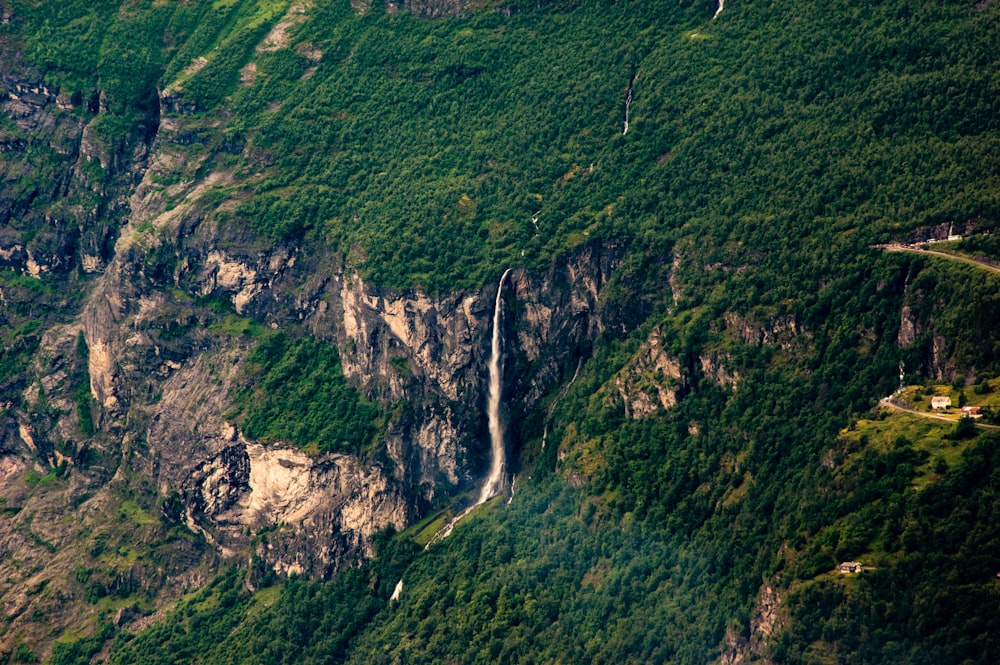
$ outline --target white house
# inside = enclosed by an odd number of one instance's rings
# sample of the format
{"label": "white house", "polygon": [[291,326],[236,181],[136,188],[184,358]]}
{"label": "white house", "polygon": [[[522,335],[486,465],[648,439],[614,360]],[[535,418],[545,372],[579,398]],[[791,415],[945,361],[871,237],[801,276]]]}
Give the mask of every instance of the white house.
{"label": "white house", "polygon": [[951,407],[951,398],[947,396],[933,396],[931,399],[931,408],[935,410],[943,410]]}

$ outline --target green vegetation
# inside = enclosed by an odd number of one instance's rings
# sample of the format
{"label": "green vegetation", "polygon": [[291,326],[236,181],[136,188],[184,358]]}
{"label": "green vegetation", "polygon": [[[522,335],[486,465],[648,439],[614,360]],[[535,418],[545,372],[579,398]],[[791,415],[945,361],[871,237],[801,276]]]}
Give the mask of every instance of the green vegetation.
{"label": "green vegetation", "polygon": [[[829,266],[886,235],[949,217],[991,214],[996,189],[995,102],[986,91],[993,80],[980,61],[995,40],[987,14],[955,5],[927,6],[905,17],[885,3],[844,22],[834,8],[757,4],[732,8],[727,18],[705,26],[705,8],[679,3],[636,3],[614,8],[587,2],[565,14],[562,6],[508,17],[488,11],[460,20],[425,22],[407,14],[352,16],[345,3],[321,3],[296,36],[324,53],[313,75],[295,80],[291,58],[280,74],[266,72],[233,96],[233,130],[248,137],[246,174],[260,173],[232,219],[278,237],[295,237],[312,230],[334,240],[379,284],[447,290],[486,282],[506,265],[543,269],[551,257],[593,238],[644,239],[653,252],[671,237],[701,237],[722,262],[755,263],[753,250],[733,256],[736,246],[767,247],[775,262],[790,273],[754,271],[748,278],[768,289],[738,283],[738,291],[776,303],[793,296],[816,264],[796,268],[800,251]],[[624,92],[633,73],[637,75],[630,133],[622,135]],[[908,103],[908,99],[937,99],[951,85],[946,108],[930,110]],[[961,170],[975,162],[980,177],[971,182]],[[747,44],[786,43],[787,49],[747,48]],[[922,164],[904,178],[893,176],[910,163]]]}
{"label": "green vegetation", "polygon": [[45,323],[62,311],[72,311],[76,306],[76,297],[71,290],[57,293],[50,283],[23,275],[17,275],[9,269],[0,269],[0,290],[3,294],[4,305],[0,314],[0,390],[7,396],[4,400],[10,400],[24,389],[26,377],[25,372],[45,330]]}
{"label": "green vegetation", "polygon": [[94,502],[92,519],[77,532],[73,545],[75,566],[68,575],[68,587],[58,592],[59,603],[66,603],[66,591],[86,604],[78,609],[80,619],[86,619],[89,630],[70,630],[52,644],[50,663],[66,665],[88,663],[118,631],[112,620],[117,616],[134,619],[152,612],[169,574],[197,562],[204,554],[203,543],[178,523],[166,506],[157,506],[155,492],[141,479],[124,472],[109,488],[112,500]]}
{"label": "green vegetation", "polygon": [[38,663],[41,661],[36,654],[26,644],[22,643],[17,645],[11,657],[10,663]]}
{"label": "green vegetation", "polygon": [[[946,347],[940,351],[959,367],[975,367],[983,378],[1000,376],[1000,346],[995,341],[995,317],[1000,306],[1000,275],[944,259],[920,259],[915,260],[910,269],[914,277],[909,286],[907,304],[918,321],[931,316],[935,321],[935,330]],[[908,366],[919,367],[919,357],[927,358],[933,354],[934,339],[932,331],[924,331],[909,349]],[[954,391],[953,404],[957,405],[958,391]]]}
{"label": "green vegetation", "polygon": [[6,497],[0,497],[0,514],[6,517],[10,517],[15,515],[20,512],[21,508],[17,506],[12,506],[8,505],[8,501]]}
{"label": "green vegetation", "polygon": [[189,43],[187,53],[208,60],[192,75],[187,77],[183,71],[177,81],[181,88],[185,101],[193,103],[200,109],[211,109],[224,100],[235,88],[239,80],[241,67],[247,63],[256,47],[268,32],[271,26],[285,11],[289,3],[285,1],[263,0],[240,2],[214,3],[215,7],[207,12],[206,21],[195,29],[205,36],[211,35],[220,24],[226,26],[215,35],[215,42],[213,46],[200,52],[190,52],[190,45],[198,44],[200,40]]}
{"label": "green vegetation", "polygon": [[875,547],[875,552],[862,556],[877,567],[849,580],[826,576],[796,587],[789,600],[794,622],[773,647],[777,658],[793,662],[810,662],[810,650],[833,652],[842,663],[879,662],[932,663],[945,662],[988,662],[1000,650],[1000,642],[990,625],[1000,604],[995,571],[1000,542],[996,529],[983,529],[980,519],[997,511],[997,456],[1000,452],[1000,437],[991,433],[964,452],[961,462],[938,482],[918,493],[906,489],[907,465],[890,457],[865,467],[882,478],[878,491],[860,495],[863,479],[834,488],[831,501],[871,502],[842,526],[840,542],[847,556]]}
{"label": "green vegetation", "polygon": [[[446,540],[420,551],[449,515],[447,509],[399,536],[381,538],[378,559],[324,583],[290,580],[254,595],[244,589],[241,571],[228,571],[145,633],[116,636],[109,662],[705,662],[723,655],[727,636],[745,636],[762,585],[780,590],[787,619],[765,653],[781,663],[991,663],[1000,651],[999,437],[963,422],[934,424],[907,414],[879,415],[870,410],[896,387],[899,362],[911,373],[957,381],[953,395],[981,405],[1000,369],[1000,278],[954,261],[873,249],[929,226],[971,219],[988,232],[1000,221],[1000,4],[952,1],[734,2],[714,21],[710,3],[582,0],[493,4],[466,17],[431,21],[373,6],[359,15],[346,0],[315,0],[288,32],[289,46],[256,49],[290,4],[275,1],[39,3],[17,0],[2,37],[17,40],[48,81],[84,100],[103,92],[96,130],[109,143],[153,118],[157,89],[171,98],[161,112],[192,128],[188,155],[233,174],[201,221],[258,248],[277,243],[340,256],[378,287],[446,293],[481,287],[511,265],[542,275],[557,257],[614,244],[627,254],[601,299],[605,326],[571,387],[514,423],[521,480],[513,502],[479,509]],[[385,427],[385,411],[350,388],[334,346],[236,318],[216,293],[214,331],[257,339],[233,413],[248,437],[289,442],[313,452],[370,452]],[[22,395],[24,369],[59,301],[49,283],[3,273],[1,384],[7,394]],[[95,535],[76,580],[93,605],[138,602],[138,576],[158,563],[110,526],[108,536]],[[618,385],[654,328],[683,375],[671,383],[679,404],[644,418],[629,418]],[[56,147],[36,140],[39,171],[10,179],[11,198],[31,202],[61,156]],[[121,521],[151,538],[175,531],[160,522],[147,501],[121,502]],[[88,662],[114,630],[102,623],[96,636],[56,646],[51,662]],[[179,258],[165,249],[154,260],[160,282],[171,282]],[[973,255],[997,256],[993,234],[961,243]],[[93,407],[79,392],[76,404],[82,434],[93,433]],[[850,578],[833,571],[847,558],[873,568]],[[623,133],[626,89],[632,86],[629,132]],[[176,496],[161,508],[176,521],[181,511]],[[28,141],[16,123],[6,123],[3,135]],[[406,583],[398,604],[387,600],[398,579]],[[666,380],[647,371],[643,387]],[[33,488],[55,480],[35,473]]]}
{"label": "green vegetation", "polygon": [[33,488],[50,483],[56,480],[58,476],[56,470],[52,470],[43,475],[36,470],[32,469],[24,475],[24,482],[28,487]]}
{"label": "green vegetation", "polygon": [[1000,237],[993,235],[975,235],[964,240],[957,248],[964,253],[968,253],[988,261],[997,262],[1000,258]]}
{"label": "green vegetation", "polygon": [[[289,47],[254,51],[290,4],[273,0],[235,0],[230,2],[130,4],[116,12],[117,3],[15,3],[27,51],[54,84],[86,96],[97,87],[105,93],[106,123],[130,125],[159,88],[199,114],[222,118],[228,147],[215,146],[213,159],[236,167],[235,208],[217,214],[230,224],[289,241],[307,236],[332,243],[380,285],[447,291],[482,285],[508,265],[543,270],[552,258],[591,240],[612,238],[644,244],[652,255],[685,238],[699,240],[696,251],[706,262],[756,267],[733,281],[733,305],[775,305],[798,297],[800,286],[867,246],[921,226],[951,219],[992,218],[998,182],[996,68],[990,64],[998,47],[991,9],[962,3],[877,4],[868,11],[803,3],[752,3],[729,8],[722,19],[708,23],[711,8],[699,3],[554,3],[524,12],[481,11],[459,19],[431,21],[375,9],[358,16],[341,0],[318,0],[289,32]],[[625,89],[635,79],[629,132],[623,135]]]}
{"label": "green vegetation", "polygon": [[[447,516],[436,513],[397,537],[381,541],[378,559],[329,583],[287,582],[266,606],[241,591],[228,604],[201,611],[180,608],[167,622],[137,637],[121,636],[112,653],[111,663],[172,662],[165,654],[200,654],[198,662],[249,663],[264,654],[285,654],[282,662],[306,663],[315,658],[337,662],[548,661],[563,657],[586,662],[616,662],[625,654],[636,662],[699,663],[720,654],[726,616],[741,626],[761,579],[784,589],[792,623],[772,644],[770,654],[781,662],[808,662],[828,656],[844,662],[988,662],[998,645],[987,629],[1000,605],[993,569],[1000,556],[1000,536],[977,521],[994,499],[1000,438],[992,432],[958,444],[945,440],[950,425],[902,413],[861,421],[838,436],[818,430],[826,409],[781,419],[782,405],[794,405],[803,385],[774,393],[775,380],[765,377],[750,390],[771,386],[774,409],[748,455],[731,438],[735,421],[748,415],[732,398],[702,386],[705,396],[688,398],[673,416],[607,427],[611,414],[584,419],[576,437],[597,429],[608,464],[585,489],[573,490],[557,477],[520,485],[512,504],[481,510],[461,523],[451,536],[422,553],[420,549]],[[557,414],[608,408],[585,382],[571,389]],[[919,480],[931,467],[931,451],[950,449],[959,453],[928,480]],[[871,569],[853,578],[831,573],[838,561],[858,559]],[[405,580],[399,603],[388,600],[397,579]],[[801,433],[812,433],[810,451],[793,449],[804,444]],[[784,475],[788,481],[771,485],[756,479]],[[790,454],[813,458],[796,464],[782,463]],[[952,615],[919,598],[938,598]],[[699,434],[681,434],[698,417]],[[967,491],[958,504],[949,498]]]}
{"label": "green vegetation", "polygon": [[[694,595],[681,590],[685,580],[706,575],[705,558],[680,544],[661,540],[639,525],[583,524],[575,514],[579,494],[555,481],[531,489],[509,509],[468,518],[453,535],[424,553],[410,538],[383,541],[377,561],[358,570],[348,570],[328,584],[286,582],[272,605],[254,609],[255,599],[240,592],[238,579],[229,578],[234,600],[197,613],[182,605],[165,623],[132,639],[125,635],[117,640],[110,663],[216,662],[220,663],[269,662],[440,662],[455,659],[464,662],[513,662],[525,657],[542,662],[568,657],[589,662],[614,662],[629,653],[639,663],[659,660],[702,661],[720,635],[710,621],[703,633],[681,645],[674,629],[698,620],[707,608]],[[405,581],[399,603],[388,602],[398,579]],[[231,640],[213,641],[212,636],[230,636]],[[643,604],[641,617],[633,610]]]}
{"label": "green vegetation", "polygon": [[444,528],[450,520],[454,518],[452,511],[445,510],[440,512],[432,513],[416,524],[413,525],[404,532],[404,535],[411,536],[416,543],[421,546],[426,546],[442,528]]}
{"label": "green vegetation", "polygon": [[114,634],[114,625],[106,618],[99,623],[98,628],[92,636],[78,640],[56,643],[53,648],[52,656],[47,662],[51,665],[83,665],[90,663],[91,659]]}
{"label": "green vegetation", "polygon": [[378,408],[347,383],[335,346],[308,338],[292,339],[281,333],[262,338],[248,359],[245,386],[236,393],[236,415],[248,436],[265,441],[288,441],[300,447],[317,452],[367,452],[382,428],[383,421]]}
{"label": "green vegetation", "polygon": [[[220,579],[230,591],[207,590],[198,597],[222,593],[223,601],[198,610],[194,602],[180,608],[165,622],[135,637],[121,635],[112,652],[111,663],[384,662],[549,662],[560,659],[599,663],[619,661],[701,663],[719,656],[725,624],[717,620],[740,606],[742,571],[730,568],[733,564],[781,571],[782,560],[755,562],[733,558],[733,545],[768,536],[750,520],[714,536],[707,528],[693,538],[671,536],[647,520],[618,519],[604,509],[584,511],[585,496],[556,481],[527,486],[513,504],[467,518],[450,537],[423,553],[408,537],[382,543],[379,558],[359,570],[349,570],[330,583],[285,582],[277,596],[248,596],[232,573]],[[1000,545],[995,532],[976,529],[976,508],[995,510],[984,492],[996,485],[1000,438],[982,439],[938,485],[919,494],[908,488],[910,453],[861,456],[857,465],[821,482],[830,505],[817,501],[790,510],[847,512],[845,519],[817,536],[830,551],[805,550],[787,573],[776,573],[792,585],[787,598],[792,628],[780,634],[769,653],[780,662],[812,662],[825,653],[842,662],[988,662],[999,646],[988,628],[1000,604],[992,570]],[[850,578],[830,573],[837,557],[859,556],[872,569]],[[398,603],[388,599],[398,579],[405,581]],[[948,503],[945,496],[969,490],[959,504]]]}

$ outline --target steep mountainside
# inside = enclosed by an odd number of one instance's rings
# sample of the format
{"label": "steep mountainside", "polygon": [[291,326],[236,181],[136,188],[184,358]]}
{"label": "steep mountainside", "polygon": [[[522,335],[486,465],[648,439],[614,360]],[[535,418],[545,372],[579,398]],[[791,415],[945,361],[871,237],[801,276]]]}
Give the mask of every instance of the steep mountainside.
{"label": "steep mountainside", "polygon": [[[0,0],[0,605],[0,662],[292,662],[994,662],[1000,653],[999,413],[1000,409],[1000,250],[993,238],[1000,212],[1000,5],[969,0],[858,3],[546,0],[228,0],[222,1]],[[504,461],[499,495],[472,510],[493,460],[487,412],[493,335],[499,340]],[[952,409],[932,409],[933,397],[952,399]]]}

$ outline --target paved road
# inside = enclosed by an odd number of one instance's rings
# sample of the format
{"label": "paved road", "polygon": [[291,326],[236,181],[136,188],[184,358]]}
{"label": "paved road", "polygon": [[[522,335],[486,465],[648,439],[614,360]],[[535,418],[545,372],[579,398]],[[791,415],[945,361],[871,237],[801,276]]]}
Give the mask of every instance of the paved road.
{"label": "paved road", "polygon": [[973,258],[936,250],[924,249],[912,246],[894,245],[883,246],[886,251],[897,252],[904,252],[920,254],[931,255],[970,265],[996,274],[1000,274],[1000,268],[991,264]]}
{"label": "paved road", "polygon": [[[918,411],[899,406],[891,402],[889,397],[885,397],[880,400],[880,404],[892,410],[909,413],[924,418],[940,420],[954,424],[958,422],[958,418],[955,418],[932,413]],[[990,429],[1000,429],[1000,426],[985,424],[977,421],[975,426]]]}

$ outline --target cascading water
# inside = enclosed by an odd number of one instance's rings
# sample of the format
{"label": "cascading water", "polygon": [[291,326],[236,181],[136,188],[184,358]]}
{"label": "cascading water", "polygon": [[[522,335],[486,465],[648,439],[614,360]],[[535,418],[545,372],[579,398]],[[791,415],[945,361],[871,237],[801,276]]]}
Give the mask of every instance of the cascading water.
{"label": "cascading water", "polygon": [[633,87],[638,74],[633,74],[630,79],[626,94],[623,135],[627,134],[629,130],[629,117],[631,104],[633,100]]}
{"label": "cascading water", "polygon": [[448,537],[460,520],[473,511],[475,507],[495,496],[504,488],[505,482],[506,458],[505,431],[501,407],[502,387],[502,341],[501,337],[502,315],[502,297],[503,285],[510,271],[508,268],[503,274],[499,282],[494,311],[490,361],[488,366],[489,374],[489,383],[487,405],[488,423],[491,441],[491,465],[490,472],[481,490],[478,500],[453,518],[439,531],[435,534],[425,547],[426,549]]}
{"label": "cascading water", "polygon": [[499,282],[494,311],[490,361],[489,362],[489,388],[487,406],[488,425],[490,434],[492,458],[490,472],[482,488],[477,505],[486,501],[497,494],[503,488],[506,465],[506,450],[504,438],[505,430],[501,411],[502,375],[503,371],[501,342],[502,308],[502,295],[504,283],[511,270],[507,269],[503,274]]}

